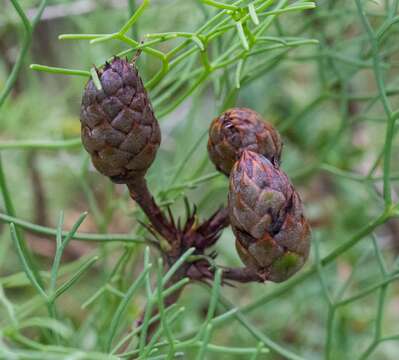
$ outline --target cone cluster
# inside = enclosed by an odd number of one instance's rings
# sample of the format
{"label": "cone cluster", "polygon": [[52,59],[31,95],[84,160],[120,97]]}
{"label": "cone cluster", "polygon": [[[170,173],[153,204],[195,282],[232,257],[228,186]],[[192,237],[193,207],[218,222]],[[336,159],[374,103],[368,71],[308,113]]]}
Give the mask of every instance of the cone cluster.
{"label": "cone cluster", "polygon": [[[82,142],[97,170],[115,182],[127,185],[131,196],[141,207],[151,222],[151,231],[158,234],[168,241],[170,248],[171,263],[189,247],[195,246],[197,254],[201,255],[217,241],[223,228],[231,224],[238,253],[247,268],[224,272],[224,276],[239,281],[259,281],[268,280],[278,282],[286,280],[302,267],[308,257],[310,240],[310,227],[303,213],[302,202],[286,174],[279,168],[283,144],[278,131],[253,110],[245,108],[230,109],[212,121],[209,131],[208,152],[217,169],[229,177],[228,208],[219,210],[200,226],[195,223],[195,216],[187,216],[185,227],[176,224],[169,208],[170,219],[166,218],[149,191],[144,176],[154,160],[161,141],[161,132],[147,93],[137,69],[134,63],[116,57],[97,72],[99,83],[89,80],[84,90],[80,113]],[[212,277],[206,262],[197,268],[207,270],[199,272],[201,279]]]}
{"label": "cone cluster", "polygon": [[303,213],[302,203],[299,195],[294,188],[287,175],[279,168],[282,148],[281,138],[276,129],[270,124],[264,121],[259,114],[249,109],[230,109],[214,120],[210,126],[208,148],[209,154],[217,169],[229,176],[228,208],[231,225],[236,238],[236,246],[238,254],[246,266],[254,270],[264,279],[279,282],[286,280],[301,268],[308,257],[310,245],[310,227]]}

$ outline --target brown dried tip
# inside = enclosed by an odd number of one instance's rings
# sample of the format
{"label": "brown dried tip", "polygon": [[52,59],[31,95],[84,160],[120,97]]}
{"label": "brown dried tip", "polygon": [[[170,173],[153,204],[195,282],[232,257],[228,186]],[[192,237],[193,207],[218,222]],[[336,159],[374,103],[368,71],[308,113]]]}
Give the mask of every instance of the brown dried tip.
{"label": "brown dried tip", "polygon": [[310,245],[310,227],[303,213],[301,199],[286,175],[263,156],[254,152],[245,150],[240,159],[232,169],[230,177],[229,200],[229,214],[231,223],[236,239],[236,248],[243,262],[249,267],[257,271],[263,278],[276,282],[280,282],[286,280],[301,268],[308,257]]}
{"label": "brown dried tip", "polygon": [[161,140],[161,135],[159,125],[154,115],[148,95],[135,65],[115,56],[111,63],[106,63],[103,69],[97,71],[103,90],[98,90],[91,79],[88,83],[83,94],[80,117],[82,142],[85,148],[91,156],[94,165],[98,171],[107,176],[116,183],[126,183],[132,179],[144,176],[154,159]]}
{"label": "brown dried tip", "polygon": [[243,151],[247,149],[263,155],[276,165],[280,163],[281,152],[283,145],[279,134],[275,128],[269,123],[263,120],[260,114],[248,108],[235,108],[228,110],[213,120],[210,126],[209,133],[208,150],[210,158],[218,170],[228,176],[234,164],[240,157]]}

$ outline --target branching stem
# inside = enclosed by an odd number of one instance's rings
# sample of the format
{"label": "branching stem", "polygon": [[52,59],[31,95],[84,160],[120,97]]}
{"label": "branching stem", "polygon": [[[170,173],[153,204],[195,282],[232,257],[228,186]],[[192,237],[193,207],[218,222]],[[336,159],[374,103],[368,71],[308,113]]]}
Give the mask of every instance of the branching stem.
{"label": "branching stem", "polygon": [[127,184],[130,194],[131,198],[140,206],[150,221],[154,229],[165,239],[166,239],[173,249],[176,249],[179,244],[177,242],[176,233],[173,226],[163,213],[162,211],[155,201],[148,187],[146,179],[142,177],[131,181]]}

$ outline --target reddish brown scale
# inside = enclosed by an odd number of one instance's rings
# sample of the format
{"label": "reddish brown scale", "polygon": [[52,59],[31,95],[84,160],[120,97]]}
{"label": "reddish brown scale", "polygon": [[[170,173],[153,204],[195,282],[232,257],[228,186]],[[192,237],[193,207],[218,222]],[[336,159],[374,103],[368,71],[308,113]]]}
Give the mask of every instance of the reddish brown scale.
{"label": "reddish brown scale", "polygon": [[273,164],[278,165],[280,161],[283,144],[279,134],[271,124],[263,120],[260,114],[250,109],[244,108],[234,108],[227,111],[212,121],[209,131],[208,151],[212,161],[218,170],[228,176],[234,164],[240,157],[244,150],[250,150],[263,155],[269,159]]}
{"label": "reddish brown scale", "polygon": [[107,176],[117,183],[125,183],[144,176],[154,159],[161,140],[161,133],[145,88],[134,64],[122,59],[115,57],[110,64],[106,63],[103,69],[98,70],[98,76],[103,89],[99,90],[95,87],[93,80],[89,80],[84,91],[81,108],[81,113],[82,141],[85,148],[91,156],[94,165],[98,171]]}
{"label": "reddish brown scale", "polygon": [[245,150],[240,159],[233,168],[230,175],[229,202],[229,214],[232,228],[236,237],[236,244],[237,250],[243,262],[250,268],[254,269],[265,279],[277,282],[285,281],[302,267],[308,256],[310,245],[310,227],[303,213],[301,199],[286,175],[263,156],[254,152]]}

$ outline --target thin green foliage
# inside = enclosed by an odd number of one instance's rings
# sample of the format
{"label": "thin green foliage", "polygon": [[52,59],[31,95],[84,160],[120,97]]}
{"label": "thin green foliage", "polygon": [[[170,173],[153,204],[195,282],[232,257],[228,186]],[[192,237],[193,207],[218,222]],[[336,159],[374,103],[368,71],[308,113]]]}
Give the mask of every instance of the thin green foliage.
{"label": "thin green foliage", "polygon": [[[77,172],[75,163],[81,143],[77,136],[53,140],[21,139],[0,141],[5,167],[0,162],[0,185],[3,199],[0,220],[10,226],[1,238],[0,309],[0,356],[5,358],[172,359],[180,356],[201,359],[228,357],[234,359],[284,358],[293,360],[319,358],[390,358],[383,345],[399,342],[398,329],[391,325],[389,302],[396,294],[393,284],[399,277],[396,254],[381,241],[380,228],[386,230],[399,214],[397,194],[398,169],[396,165],[398,102],[397,63],[393,60],[398,48],[393,40],[397,33],[399,1],[324,1],[316,2],[282,0],[194,1],[189,4],[196,25],[194,29],[181,28],[178,21],[158,27],[147,15],[160,4],[146,0],[141,2],[129,1],[129,18],[122,23],[101,21],[100,31],[113,31],[108,33],[83,33],[96,28],[76,23],[82,34],[63,34],[58,38],[74,48],[72,41],[80,41],[94,53],[105,47],[108,60],[114,55],[128,56],[140,49],[144,53],[138,61],[157,115],[165,127],[166,146],[188,149],[174,157],[174,164],[169,166],[168,151],[150,178],[156,186],[154,193],[162,205],[175,204],[189,192],[201,205],[215,202],[220,190],[226,187],[223,176],[208,166],[204,147],[207,123],[203,126],[210,98],[220,112],[230,106],[251,104],[268,114],[281,132],[292,155],[283,164],[292,179],[300,185],[311,214],[326,211],[329,224],[314,227],[313,252],[308,267],[284,284],[233,288],[223,287],[220,269],[206,292],[186,278],[168,287],[170,280],[183,264],[195,258],[194,249],[189,249],[165,272],[165,261],[147,247],[142,257],[139,245],[148,241],[148,234],[132,220],[127,227],[132,234],[108,234],[113,213],[140,216],[137,209],[127,209],[125,194],[105,189],[91,173],[87,157],[80,157]],[[13,158],[18,151],[36,151],[49,157],[66,156],[90,213],[82,213],[67,232],[63,229],[66,215],[60,214],[57,227],[24,220],[11,175]],[[18,56],[0,91],[0,108],[8,113],[19,104],[10,95],[26,62],[34,30],[46,5],[43,0],[31,21],[17,0],[11,0],[24,35]],[[88,60],[77,70],[62,62],[60,67],[32,64],[29,69],[57,75],[98,80],[96,68],[102,67],[105,57],[94,65]],[[39,261],[33,254],[31,233],[51,239],[55,246],[51,261]],[[71,261],[66,255],[78,241],[95,244],[85,255]],[[187,118],[170,131],[171,119],[185,106],[189,107]],[[89,224],[92,216],[98,233],[77,232],[86,217]],[[166,299],[185,288],[181,304],[168,305]],[[370,148],[360,153],[362,131],[376,140],[366,142]],[[75,316],[67,308],[75,302],[81,314]],[[328,190],[319,197],[313,181]],[[164,23],[172,13],[172,4],[161,17]],[[226,250],[218,248],[221,257],[231,260]],[[309,339],[306,327],[318,326]],[[324,208],[338,204],[330,215]],[[356,313],[359,308],[368,310],[361,317]],[[202,316],[198,303],[207,304]],[[22,298],[14,293],[15,288],[24,293]],[[151,25],[142,32],[145,20]],[[360,323],[363,331],[353,330]],[[178,143],[170,145],[172,137]]]}
{"label": "thin green foliage", "polygon": [[[272,23],[276,16],[295,11],[301,11],[315,7],[314,2],[303,2],[303,4],[289,5],[287,1],[279,1],[274,11],[263,11],[271,5],[271,1],[255,1],[249,8],[238,6],[244,1],[238,0],[232,6],[217,2],[205,3],[224,10],[208,21],[194,33],[184,33],[180,32],[156,34],[148,34],[148,39],[157,39],[152,42],[141,43],[125,35],[136,22],[148,4],[146,0],[142,4],[118,32],[111,34],[66,34],[59,37],[63,40],[90,40],[91,44],[107,42],[113,40],[118,40],[135,49],[140,49],[147,54],[161,60],[162,65],[158,72],[147,82],[146,86],[149,90],[156,86],[161,89],[173,82],[173,77],[180,75],[176,66],[190,57],[199,55],[204,69],[198,69],[179,79],[182,86],[186,86],[187,90],[174,100],[172,105],[165,104],[162,111],[159,105],[157,111],[160,118],[171,112],[206,81],[212,73],[219,69],[229,67],[235,63],[239,63],[246,58],[272,49],[257,49],[259,41],[258,39],[262,34]],[[210,60],[207,53],[213,42],[225,34],[234,26],[237,28],[237,40],[245,50],[240,49],[237,42],[233,42],[230,48],[214,60]],[[159,51],[150,45],[165,42],[180,37],[188,39],[166,53]],[[84,75],[84,73],[70,69],[52,68],[39,65],[32,65],[32,69],[68,75],[74,74],[79,75]],[[247,23],[253,19],[256,15],[258,20],[254,22],[254,28],[250,30]],[[287,43],[283,43],[278,47],[283,48],[291,45]],[[156,103],[157,95],[152,99]],[[226,60],[228,54],[232,59]],[[232,21],[236,25],[229,25]],[[124,51],[117,55],[123,55]]]}

